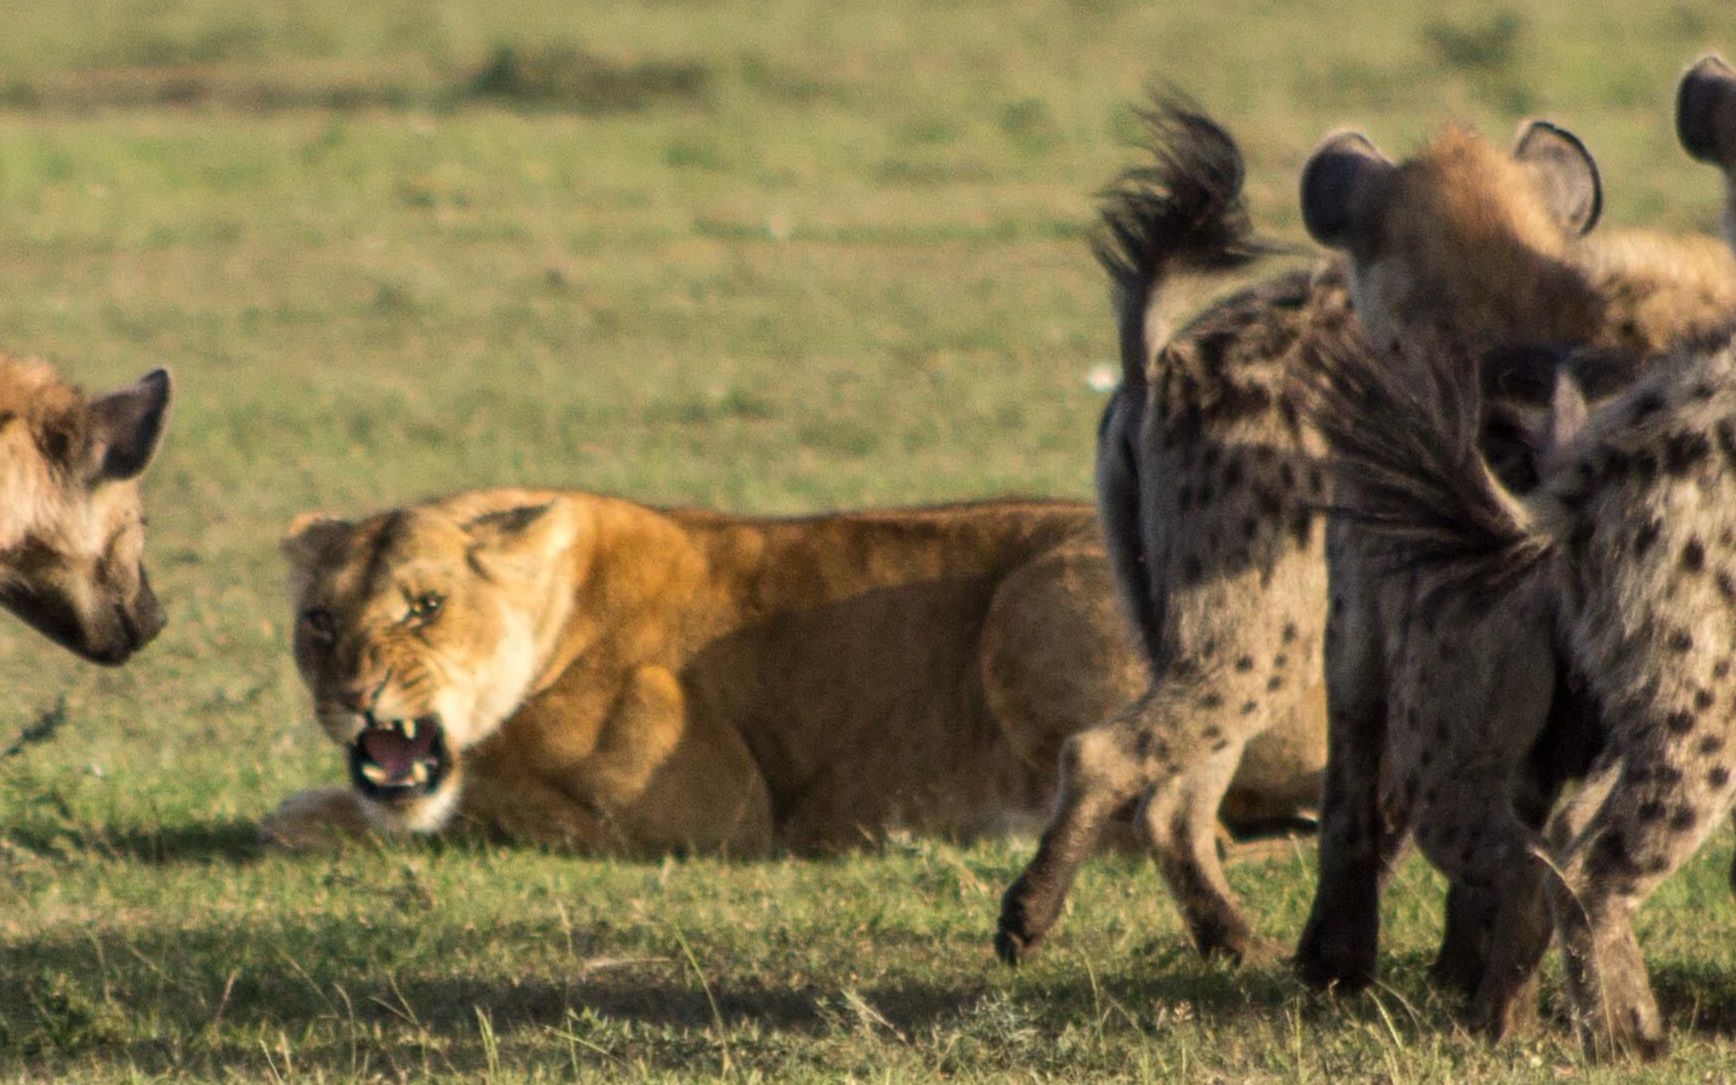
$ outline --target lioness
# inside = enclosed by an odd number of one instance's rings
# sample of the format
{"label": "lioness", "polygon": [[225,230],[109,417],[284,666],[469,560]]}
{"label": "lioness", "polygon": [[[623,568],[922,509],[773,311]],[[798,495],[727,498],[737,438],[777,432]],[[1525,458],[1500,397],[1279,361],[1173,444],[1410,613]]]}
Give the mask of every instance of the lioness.
{"label": "lioness", "polygon": [[0,354],[0,605],[84,660],[118,666],[157,635],[166,621],[142,565],[143,523],[138,484],[160,441],[171,395],[168,371],[156,369],[134,385],[92,398],[65,382],[45,363]]}
{"label": "lioness", "polygon": [[[1146,685],[1144,665],[1115,606],[1107,563],[1089,505],[1057,502],[1004,502],[787,519],[749,519],[696,510],[663,511],[596,494],[505,489],[467,493],[350,522],[312,514],[296,519],[284,542],[296,615],[294,654],[327,735],[348,751],[352,787],[294,794],[262,826],[266,840],[295,848],[366,830],[433,832],[463,822],[512,838],[622,855],[694,850],[750,857],[775,847],[812,854],[873,841],[894,826],[964,837],[1004,822],[1006,813],[1040,813],[1051,792],[1058,748],[1071,733],[1114,715]],[[1225,812],[1239,821],[1290,817],[1314,806],[1323,759],[1320,704],[1308,718],[1252,751]]]}

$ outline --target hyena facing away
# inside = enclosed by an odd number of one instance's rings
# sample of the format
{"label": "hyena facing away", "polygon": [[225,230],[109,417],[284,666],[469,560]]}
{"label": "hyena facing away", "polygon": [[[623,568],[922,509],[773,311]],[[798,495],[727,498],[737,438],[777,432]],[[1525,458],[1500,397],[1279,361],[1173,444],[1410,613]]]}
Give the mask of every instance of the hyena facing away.
{"label": "hyena facing away", "polygon": [[0,517],[0,604],[48,637],[93,663],[121,664],[159,632],[166,621],[142,566],[143,524],[137,483],[159,443],[170,398],[169,373],[159,368],[129,387],[90,399],[61,380],[47,365],[0,355],[0,493],[6,502]]}
{"label": "hyena facing away", "polygon": [[1732,245],[1736,247],[1736,72],[1718,55],[1709,55],[1698,62],[1685,74],[1679,86],[1677,101],[1677,130],[1682,145],[1695,159],[1723,168],[1726,179],[1726,205],[1722,224]]}
{"label": "hyena facing away", "polygon": [[[1687,860],[1736,798],[1736,525],[1736,347],[1662,360],[1622,396],[1589,413],[1574,387],[1564,381],[1541,455],[1542,485],[1522,498],[1505,489],[1465,435],[1476,427],[1479,405],[1463,383],[1462,364],[1444,351],[1424,351],[1422,372],[1347,358],[1320,415],[1344,457],[1345,500],[1369,529],[1389,538],[1416,571],[1426,606],[1473,608],[1492,590],[1526,599],[1556,629],[1604,722],[1603,744],[1585,785],[1556,812],[1545,846],[1506,858],[1544,881],[1565,957],[1573,1021],[1591,1052],[1662,1050],[1664,1035],[1630,920],[1651,890]],[[1537,727],[1535,700],[1490,703],[1488,719],[1464,720],[1445,756],[1462,756],[1486,734]],[[1538,965],[1533,957],[1510,962],[1530,981]],[[1402,772],[1407,788],[1419,779],[1414,759]]]}
{"label": "hyena facing away", "polygon": [[[1233,141],[1212,122],[1184,107],[1160,107],[1154,115],[1156,165],[1127,175],[1103,211],[1110,239],[1100,252],[1115,288],[1126,384],[1106,413],[1098,460],[1099,503],[1125,604],[1135,615],[1153,661],[1154,679],[1144,699],[1119,717],[1073,738],[1064,749],[1058,804],[1032,861],[1005,895],[995,945],[1009,963],[1031,951],[1051,928],[1080,863],[1108,818],[1131,809],[1142,822],[1199,950],[1241,955],[1251,933],[1217,863],[1210,826],[1225,783],[1248,739],[1289,720],[1320,685],[1327,594],[1325,530],[1317,510],[1330,500],[1322,443],[1304,410],[1309,353],[1355,349],[1360,341],[1342,264],[1330,263],[1270,279],[1216,304],[1175,335],[1168,335],[1158,296],[1179,273],[1240,267],[1255,255],[1241,198],[1242,162]],[[1483,194],[1491,155],[1536,192],[1524,206],[1569,275],[1570,237],[1590,226],[1597,206],[1574,202],[1589,164],[1571,137],[1541,126],[1527,131],[1511,159],[1456,129],[1432,143],[1383,198],[1444,204],[1433,212],[1442,229],[1461,231],[1460,247],[1489,246],[1482,221],[1452,214]],[[1515,279],[1463,277],[1456,262],[1421,260],[1394,309],[1409,320],[1415,308],[1482,326],[1498,324]],[[1434,249],[1443,243],[1427,228],[1386,244]],[[1587,286],[1585,305],[1603,304]]]}
{"label": "hyena facing away", "polygon": [[[1341,521],[1334,529],[1328,671],[1330,747],[1320,838],[1321,867],[1315,903],[1296,956],[1299,971],[1309,983],[1359,985],[1373,976],[1378,930],[1378,887],[1399,839],[1410,824],[1424,853],[1482,907],[1482,929],[1444,950],[1437,966],[1443,977],[1473,992],[1472,1017],[1497,1036],[1526,1023],[1535,1011],[1533,961],[1547,946],[1550,921],[1530,852],[1556,790],[1597,748],[1599,715],[1554,650],[1550,610],[1530,592],[1504,593],[1497,602],[1448,600],[1427,609],[1415,605],[1419,587],[1357,523]],[[1625,352],[1647,355],[1714,334],[1736,311],[1736,264],[1725,247],[1709,240],[1630,232],[1581,242],[1553,223],[1593,221],[1600,199],[1595,168],[1575,139],[1535,124],[1520,139],[1556,166],[1545,181],[1532,169],[1459,138],[1453,151],[1422,166],[1392,164],[1358,136],[1336,136],[1324,143],[1303,174],[1304,219],[1317,240],[1347,251],[1358,313],[1385,364],[1397,365],[1402,342],[1436,330],[1471,356],[1494,347],[1533,343],[1582,344],[1604,349],[1618,385],[1640,365]],[[1537,478],[1520,431],[1493,442],[1486,418],[1478,416],[1473,433],[1488,457],[1512,469],[1507,486]],[[1494,303],[1479,309],[1455,301],[1433,314],[1415,304],[1420,285],[1455,277],[1460,290],[1490,291]],[[1503,717],[1532,724],[1478,732],[1461,720]],[[1391,764],[1395,787],[1381,795],[1382,764]]]}
{"label": "hyena facing away", "polygon": [[1348,296],[1330,272],[1295,271],[1236,294],[1170,337],[1160,296],[1183,274],[1221,272],[1247,265],[1257,256],[1241,196],[1242,160],[1228,134],[1184,105],[1161,105],[1151,114],[1156,163],[1126,176],[1103,209],[1109,237],[1098,252],[1114,283],[1125,381],[1105,412],[1096,463],[1099,505],[1122,599],[1145,643],[1155,674],[1146,695],[1120,716],[1071,738],[1063,749],[1057,805],[1034,858],[1004,896],[995,947],[1009,964],[1032,952],[1055,922],[1078,867],[1110,819],[1130,812],[1147,836],[1199,951],[1242,955],[1252,935],[1220,870],[1214,835],[1215,811],[1248,741],[1275,726],[1306,726],[1321,697],[1319,662],[1325,586],[1320,526],[1309,505],[1323,500],[1325,481],[1292,384],[1293,355],[1312,337],[1341,335],[1349,322]]}

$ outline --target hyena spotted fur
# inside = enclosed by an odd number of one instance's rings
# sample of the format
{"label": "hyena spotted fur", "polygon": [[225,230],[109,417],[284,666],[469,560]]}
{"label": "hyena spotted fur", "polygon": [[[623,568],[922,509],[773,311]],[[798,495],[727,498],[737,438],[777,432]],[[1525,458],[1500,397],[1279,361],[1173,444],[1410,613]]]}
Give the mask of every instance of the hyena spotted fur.
{"label": "hyena spotted fur", "polygon": [[[1031,951],[1052,927],[1079,863],[1107,820],[1121,810],[1137,811],[1198,949],[1240,955],[1248,946],[1250,929],[1222,878],[1207,828],[1225,782],[1247,740],[1289,720],[1318,688],[1325,626],[1327,548],[1320,510],[1330,499],[1320,440],[1305,416],[1307,354],[1318,349],[1347,349],[1359,336],[1345,264],[1330,262],[1278,276],[1231,296],[1170,335],[1164,301],[1178,275],[1245,266],[1257,254],[1240,194],[1243,161],[1228,134],[1187,105],[1161,104],[1153,111],[1154,165],[1127,175],[1105,203],[1106,240],[1098,250],[1114,287],[1125,377],[1106,413],[1097,451],[1099,504],[1127,607],[1135,616],[1154,666],[1148,695],[1122,716],[1076,737],[1063,752],[1062,791],[1037,855],[1004,896],[996,949],[1010,962]],[[1417,157],[1396,193],[1462,236],[1459,249],[1484,247],[1518,266],[1499,246],[1536,246],[1533,236],[1487,238],[1481,223],[1455,214],[1483,185],[1491,156],[1534,188],[1532,234],[1544,234],[1567,276],[1580,252],[1568,241],[1596,218],[1595,172],[1572,137],[1540,125],[1528,131],[1510,159],[1459,130],[1450,130]],[[1508,294],[1519,277],[1462,281],[1452,261],[1416,259],[1414,267],[1443,270],[1438,282],[1415,275],[1387,311],[1425,310],[1492,325],[1487,337],[1500,340]],[[1425,228],[1389,244],[1433,251],[1446,244]],[[1587,288],[1586,304],[1604,304]]]}
{"label": "hyena spotted fur", "polygon": [[1311,705],[1318,723],[1325,583],[1321,520],[1312,510],[1327,499],[1319,445],[1305,422],[1293,355],[1309,340],[1347,334],[1349,298],[1334,268],[1294,271],[1236,293],[1171,336],[1164,295],[1180,276],[1244,268],[1258,256],[1241,194],[1244,164],[1224,130],[1186,105],[1170,103],[1150,112],[1155,161],[1123,178],[1104,205],[1105,237],[1097,250],[1113,284],[1125,380],[1102,417],[1097,466],[1099,505],[1122,598],[1151,657],[1154,681],[1142,699],[1120,716],[1072,738],[1063,749],[1058,804],[1031,863],[1005,894],[995,947],[1010,964],[1033,951],[1055,922],[1079,865],[1111,818],[1130,813],[1144,831],[1199,951],[1241,956],[1249,947],[1251,932],[1221,871],[1213,833],[1217,808],[1247,742],[1276,726],[1306,726]]}
{"label": "hyena spotted fur", "polygon": [[91,399],[63,381],[49,366],[0,354],[0,553],[0,605],[61,645],[96,663],[120,664],[159,633],[165,620],[142,565],[143,529],[138,483],[160,440],[171,393],[167,370],[155,370],[133,386]]}
{"label": "hyena spotted fur", "polygon": [[[1228,298],[1171,335],[1163,302],[1177,275],[1244,265],[1255,254],[1240,193],[1242,162],[1233,142],[1218,126],[1185,106],[1162,105],[1153,113],[1155,165],[1128,175],[1105,203],[1106,242],[1099,251],[1114,287],[1126,382],[1106,411],[1099,440],[1098,497],[1123,596],[1150,650],[1155,675],[1148,694],[1127,713],[1073,739],[1063,752],[1062,788],[1035,858],[1005,894],[995,945],[1009,963],[1030,952],[1052,928],[1078,866],[1107,819],[1126,810],[1141,819],[1199,950],[1239,955],[1249,947],[1250,930],[1223,878],[1206,828],[1227,775],[1248,738],[1287,722],[1317,689],[1325,629],[1326,543],[1317,509],[1330,500],[1318,436],[1304,412],[1309,354],[1361,348],[1345,264],[1333,262],[1279,276]],[[1549,125],[1527,127],[1510,157],[1457,128],[1444,132],[1378,194],[1417,228],[1382,238],[1370,250],[1381,259],[1408,252],[1405,278],[1379,273],[1359,291],[1393,327],[1445,319],[1491,343],[1538,337],[1536,314],[1574,290],[1577,306],[1634,339],[1700,320],[1719,305],[1711,263],[1732,259],[1720,245],[1655,246],[1672,254],[1663,273],[1640,260],[1645,244],[1592,249],[1576,238],[1596,220],[1600,197],[1594,168],[1576,140]],[[1475,211],[1494,175],[1527,191],[1507,201],[1519,224]],[[1377,832],[1375,872],[1384,870],[1396,835]],[[1563,286],[1525,286],[1542,262]],[[1357,157],[1386,162],[1359,137],[1347,137]],[[1650,303],[1656,290],[1673,292],[1666,319]],[[1654,288],[1622,290],[1641,271]],[[1486,266],[1494,275],[1462,276],[1465,266]]]}
{"label": "hyena spotted fur", "polygon": [[[1489,840],[1471,842],[1488,878],[1504,863],[1545,886],[1564,954],[1573,1022],[1592,1054],[1631,1049],[1650,1055],[1663,1050],[1664,1032],[1631,924],[1633,914],[1654,888],[1686,861],[1736,800],[1736,439],[1736,347],[1727,345],[1657,362],[1626,393],[1590,412],[1569,380],[1562,381],[1541,453],[1542,484],[1528,496],[1509,492],[1469,440],[1481,408],[1452,351],[1420,347],[1419,369],[1348,356],[1326,395],[1320,419],[1343,457],[1344,498],[1366,529],[1389,540],[1415,572],[1421,609],[1481,613],[1491,595],[1519,601],[1558,637],[1603,721],[1602,744],[1585,785],[1556,811],[1546,837],[1533,836],[1518,851]],[[1436,756],[1476,771],[1474,748],[1539,726],[1536,696],[1468,704],[1427,672],[1401,699],[1400,711],[1443,715],[1448,737]],[[1460,786],[1465,773],[1434,777],[1411,756],[1394,767],[1407,789]],[[1527,987],[1546,943],[1510,956]]]}
{"label": "hyena spotted fur", "polygon": [[[1426,856],[1450,877],[1461,900],[1452,915],[1476,914],[1474,927],[1449,931],[1436,972],[1472,994],[1472,1019],[1496,1037],[1527,1025],[1535,1015],[1535,962],[1550,938],[1549,914],[1528,855],[1559,786],[1593,755],[1600,739],[1599,707],[1554,648],[1550,611],[1530,592],[1455,598],[1420,607],[1418,579],[1395,568],[1389,546],[1352,519],[1335,525],[1329,641],[1329,763],[1320,839],[1321,867],[1315,902],[1297,954],[1299,972],[1310,983],[1360,985],[1373,977],[1379,884],[1408,825]],[[1373,357],[1396,367],[1407,336],[1443,337],[1471,357],[1496,345],[1585,343],[1608,385],[1623,386],[1658,352],[1716,334],[1736,312],[1736,261],[1711,239],[1621,233],[1599,245],[1574,241],[1547,222],[1594,220],[1599,199],[1595,169],[1576,142],[1534,126],[1521,141],[1547,137],[1562,168],[1544,185],[1500,157],[1463,143],[1457,177],[1407,189],[1457,193],[1422,210],[1407,198],[1406,172],[1354,135],[1329,139],[1304,173],[1304,218],[1318,240],[1348,252],[1359,317],[1375,334]],[[1502,303],[1477,319],[1418,319],[1403,312],[1410,283],[1437,278],[1445,268],[1496,287]],[[1537,478],[1529,451],[1512,431],[1492,442],[1488,415],[1474,415],[1473,442],[1507,471],[1506,485],[1518,490]],[[1437,238],[1476,238],[1476,248],[1390,242],[1425,229]],[[1531,726],[1482,728],[1463,721],[1526,720]],[[1393,790],[1380,795],[1383,764],[1392,766]],[[1419,268],[1412,260],[1446,262]]]}
{"label": "hyena spotted fur", "polygon": [[1722,221],[1725,232],[1732,245],[1736,247],[1736,70],[1715,54],[1704,58],[1691,67],[1679,84],[1677,100],[1677,132],[1683,147],[1696,159],[1721,168],[1725,174],[1726,203]]}

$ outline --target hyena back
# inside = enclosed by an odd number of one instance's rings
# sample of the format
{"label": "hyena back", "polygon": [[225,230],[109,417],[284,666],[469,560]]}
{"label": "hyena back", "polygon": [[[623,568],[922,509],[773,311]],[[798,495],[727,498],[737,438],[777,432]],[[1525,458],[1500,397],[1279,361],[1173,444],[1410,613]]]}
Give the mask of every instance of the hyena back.
{"label": "hyena back", "polygon": [[[1449,351],[1425,350],[1421,379],[1349,359],[1321,416],[1345,457],[1346,503],[1411,558],[1436,605],[1469,606],[1492,585],[1532,599],[1556,627],[1591,699],[1604,708],[1602,745],[1585,786],[1557,812],[1548,834],[1552,862],[1521,856],[1544,880],[1564,951],[1573,1022],[1592,1053],[1661,1051],[1665,1035],[1631,925],[1632,916],[1651,891],[1690,856],[1736,800],[1736,714],[1736,438],[1736,345],[1661,361],[1626,393],[1589,414],[1570,384],[1556,398],[1541,487],[1526,497],[1508,492],[1465,436],[1479,409]],[[1497,704],[1488,729],[1536,727],[1534,704]],[[1531,980],[1538,963],[1512,960]]]}
{"label": "hyena back", "polygon": [[5,495],[5,512],[0,517],[0,604],[49,638],[92,662],[120,665],[159,632],[166,621],[142,565],[143,527],[138,481],[159,444],[170,397],[168,371],[155,370],[130,387],[91,398],[62,381],[46,364],[0,355],[0,493]]}

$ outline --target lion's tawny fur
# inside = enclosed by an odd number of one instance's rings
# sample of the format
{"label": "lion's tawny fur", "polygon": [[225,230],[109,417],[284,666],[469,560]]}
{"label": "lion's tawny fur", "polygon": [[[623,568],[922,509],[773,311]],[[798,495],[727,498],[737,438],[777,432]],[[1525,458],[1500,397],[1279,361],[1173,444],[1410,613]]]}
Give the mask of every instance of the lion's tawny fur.
{"label": "lion's tawny fur", "polygon": [[[385,681],[380,700],[394,714],[423,715],[431,704],[485,704],[487,697],[449,695],[453,686],[507,682],[503,718],[443,719],[459,752],[450,796],[389,809],[345,791],[295,795],[264,825],[267,837],[294,846],[361,824],[437,830],[442,817],[519,838],[608,853],[653,854],[679,848],[757,856],[776,846],[807,854],[871,843],[895,827],[964,837],[1040,811],[1049,799],[1057,750],[1069,734],[1121,709],[1142,687],[1144,667],[1116,611],[1106,563],[1089,507],[1067,502],[1008,502],[772,520],[649,508],[625,500],[574,492],[482,491],[401,509],[353,524],[303,519],[287,542],[296,610],[324,609],[338,630],[329,649],[298,633],[295,655],[331,737],[348,744],[360,724],[340,702],[348,690]],[[1272,765],[1250,758],[1257,789],[1232,796],[1226,812],[1251,818],[1292,816],[1311,804],[1319,772],[1286,749]],[[520,538],[480,545],[467,524],[546,505]],[[412,633],[395,624],[409,597],[432,590],[446,599],[438,617]],[[522,624],[530,665],[500,662],[495,644]]]}

